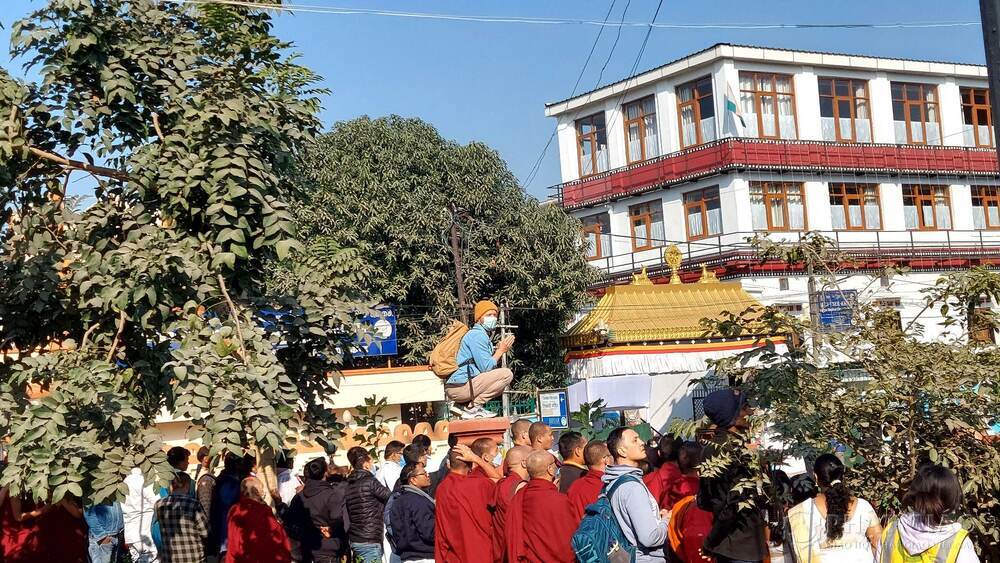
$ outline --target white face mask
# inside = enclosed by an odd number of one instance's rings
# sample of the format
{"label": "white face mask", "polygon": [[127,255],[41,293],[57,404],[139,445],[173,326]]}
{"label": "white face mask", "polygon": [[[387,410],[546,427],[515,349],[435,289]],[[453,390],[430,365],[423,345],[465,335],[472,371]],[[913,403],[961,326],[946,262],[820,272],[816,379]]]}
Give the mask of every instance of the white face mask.
{"label": "white face mask", "polygon": [[482,326],[487,330],[495,330],[497,323],[497,316],[484,316],[481,322]]}
{"label": "white face mask", "polygon": [[492,461],[492,463],[495,467],[499,467],[502,465],[503,461],[503,457],[499,451],[498,451],[496,455],[494,457]]}

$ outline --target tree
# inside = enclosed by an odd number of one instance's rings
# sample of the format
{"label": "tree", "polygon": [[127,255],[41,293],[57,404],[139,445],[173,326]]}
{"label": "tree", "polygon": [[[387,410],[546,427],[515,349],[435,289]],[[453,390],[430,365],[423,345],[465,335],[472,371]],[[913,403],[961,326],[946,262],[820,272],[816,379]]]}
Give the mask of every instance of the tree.
{"label": "tree", "polygon": [[[329,442],[339,429],[322,401],[333,391],[326,374],[340,362],[343,339],[350,338],[354,307],[336,289],[316,282],[336,273],[295,239],[293,220],[284,201],[289,190],[285,176],[302,146],[317,132],[317,77],[286,54],[291,45],[270,36],[271,18],[262,10],[218,5],[181,5],[151,0],[53,0],[13,27],[13,52],[39,71],[41,82],[27,85],[0,71],[0,233],[0,351],[21,350],[0,360],[0,435],[9,438],[8,462],[0,482],[14,493],[57,501],[67,493],[98,503],[125,492],[121,481],[134,466],[160,482],[170,476],[154,421],[163,408],[192,423],[190,436],[211,445],[213,454],[256,450],[265,460],[281,449],[290,435]],[[92,176],[97,183],[93,204],[79,212],[63,205],[69,177]],[[284,259],[280,284],[265,285],[265,264]],[[46,391],[42,399],[30,400],[36,385]]]}
{"label": "tree", "polygon": [[518,325],[514,367],[521,387],[562,385],[567,377],[556,338],[586,298],[585,290],[593,275],[583,254],[579,224],[557,207],[539,203],[525,194],[496,152],[479,143],[460,145],[443,139],[430,124],[395,116],[381,119],[362,118],[337,124],[303,155],[297,174],[302,199],[292,206],[298,229],[304,239],[327,236],[344,246],[359,247],[368,266],[361,285],[370,299],[398,306],[400,352],[404,362],[422,363],[451,320],[459,317],[453,263],[448,235],[452,221],[449,205],[464,210],[459,219],[466,287],[471,300],[488,299],[511,306],[510,323]]}
{"label": "tree", "polygon": [[[903,494],[921,462],[940,463],[954,470],[962,481],[966,497],[964,520],[981,550],[994,552],[1000,543],[1000,441],[987,435],[989,426],[1000,419],[1000,392],[995,375],[1000,366],[1000,352],[968,339],[964,330],[931,342],[921,338],[913,323],[900,327],[894,311],[879,310],[858,300],[851,327],[841,332],[823,334],[819,355],[794,346],[783,354],[772,344],[714,364],[719,374],[739,382],[765,410],[758,424],[765,424],[795,454],[811,458],[839,447],[851,472],[849,476],[852,491],[871,502],[879,514],[887,517],[899,513]],[[943,276],[935,286],[926,291],[926,308],[939,307],[946,326],[960,323],[968,329],[968,303],[979,304],[981,296],[994,297],[1000,284],[1000,275],[982,268]],[[818,341],[809,324],[782,314],[770,307],[756,307],[719,319],[702,321],[727,336],[746,334],[805,334],[813,343]],[[816,252],[830,243],[810,238],[808,248],[762,244],[763,251],[809,261],[815,271],[826,270],[826,258],[835,254],[827,249]],[[766,497],[766,470],[762,469],[757,483],[745,482],[738,485]],[[760,456],[745,451],[729,453],[709,471],[740,457],[747,464]],[[830,269],[824,283],[837,288],[834,271]],[[993,315],[983,315],[977,322],[993,323]]]}

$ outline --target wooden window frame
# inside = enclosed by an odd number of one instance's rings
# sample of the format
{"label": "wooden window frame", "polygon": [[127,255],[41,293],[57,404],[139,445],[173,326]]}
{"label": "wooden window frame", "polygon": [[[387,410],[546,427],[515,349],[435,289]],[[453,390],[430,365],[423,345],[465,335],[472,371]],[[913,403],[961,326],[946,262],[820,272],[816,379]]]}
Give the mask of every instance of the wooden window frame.
{"label": "wooden window frame", "polygon": [[[595,120],[598,116],[605,120],[603,127],[605,134],[607,140],[607,125],[604,116],[604,112],[598,112],[578,119],[574,122],[576,137],[576,143],[578,158],[578,167],[580,179],[596,175],[607,171],[599,171],[598,146],[598,130]],[[582,160],[583,156],[582,149],[582,141],[587,138],[592,144],[593,149],[591,154],[592,168],[594,172],[585,175],[583,172]],[[586,120],[590,120],[594,127],[594,131],[590,133],[581,133],[581,126]]]}
{"label": "wooden window frame", "polygon": [[[771,181],[755,181],[750,184],[751,198],[755,187],[760,187],[767,223],[767,229],[754,229],[755,231],[774,232],[801,232],[808,231],[808,211],[804,183],[799,182]],[[789,219],[788,190],[789,186],[797,186],[800,190],[799,195],[802,199],[803,215],[803,226],[799,228],[791,228]],[[783,202],[782,208],[785,228],[774,228],[771,224],[770,201],[777,198],[781,198]],[[782,188],[780,194],[771,194],[768,189],[769,186],[778,186]]]}
{"label": "wooden window frame", "polygon": [[[682,149],[703,144],[706,141],[702,138],[700,103],[703,98],[711,98],[714,105],[714,86],[711,75],[707,75],[679,85],[675,89],[675,96],[677,100],[677,119],[680,145]],[[695,118],[695,128],[696,142],[692,144],[685,144],[682,117],[682,109],[692,105]],[[678,92],[682,89],[688,87],[692,88],[693,95],[691,100],[682,102]],[[706,95],[701,95],[695,86],[706,79],[708,80],[711,91]]]}
{"label": "wooden window frame", "polygon": [[[655,95],[651,94],[622,105],[621,111],[624,123],[624,135],[626,160],[629,165],[636,163],[643,162],[654,157],[647,155],[647,151],[645,143],[646,137],[646,130],[645,119],[648,115],[652,115],[654,120],[656,119],[656,104]],[[629,126],[635,123],[639,125],[641,157],[636,160],[632,160],[629,149]],[[653,99],[654,111],[650,114],[643,113],[643,102]],[[638,105],[639,110],[638,117],[632,119],[628,119],[628,108],[634,105]],[[657,134],[660,132],[657,127]]]}
{"label": "wooden window frame", "polygon": [[[662,200],[657,199],[632,205],[628,207],[628,215],[632,248],[633,252],[650,250],[659,246],[653,239],[652,234],[653,217],[654,213],[653,206],[655,204],[662,206]],[[641,219],[646,228],[648,245],[637,245],[637,239],[635,229],[637,219]],[[643,213],[634,213],[632,211],[643,207],[647,208]]]}
{"label": "wooden window frame", "polygon": [[[934,231],[951,230],[953,223],[952,209],[950,197],[950,191],[948,186],[944,186],[921,184],[903,184],[903,195],[904,211],[907,206],[907,199],[913,199],[917,212],[917,228],[909,228],[906,230],[927,231]],[[937,212],[936,202],[938,198],[934,192],[943,187],[943,200],[947,203],[949,218],[949,228],[941,228]],[[932,211],[934,218],[934,225],[930,227],[925,225],[922,211],[922,202],[930,201]],[[916,190],[915,195],[907,195],[907,189],[912,189]],[[924,194],[922,190],[929,190],[930,193]]]}
{"label": "wooden window frame", "polygon": [[[937,85],[911,82],[900,82],[892,81],[890,85],[891,103],[901,102],[903,106],[903,113],[906,126],[907,144],[916,145],[929,145],[926,126],[928,122],[927,115],[929,105],[933,105],[936,111],[938,129],[939,145],[945,144],[941,124],[941,114],[940,93]],[[909,110],[910,106],[919,106],[921,111],[921,120],[920,124],[923,131],[923,142],[914,142],[912,134],[912,123]],[[919,88],[920,99],[915,101],[907,99],[907,89],[911,85]],[[926,88],[934,88],[935,102],[926,102]],[[892,93],[892,85],[901,85],[902,98],[896,98]],[[897,121],[895,115],[892,120]]]}
{"label": "wooden window frame", "polygon": [[[701,240],[707,238],[721,235],[723,232],[715,233],[709,233],[708,210],[708,202],[713,201],[718,201],[721,215],[721,198],[718,185],[685,192],[682,196],[682,201],[684,213],[684,221],[686,234],[689,241]],[[697,236],[693,236],[690,231],[690,226],[688,221],[689,213],[689,209],[699,209],[702,225],[702,231],[703,235]],[[711,198],[704,197],[707,193],[713,191],[716,194]],[[692,199],[688,198],[697,194],[700,198],[696,200]]]}
{"label": "wooden window frame", "polygon": [[[991,93],[989,88],[965,87],[961,87],[960,92],[962,100],[963,116],[963,124],[972,125],[973,131],[974,147],[990,148],[994,147],[991,99]],[[979,137],[979,126],[983,124],[976,123],[977,110],[986,109],[988,122],[985,124],[989,132],[989,139],[987,144],[981,143]],[[975,123],[969,124],[964,122],[964,112],[965,108],[970,108]],[[975,93],[985,93],[986,104],[979,104],[975,102]]]}
{"label": "wooden window frame", "polygon": [[[830,182],[828,186],[831,209],[835,205],[832,201],[834,197],[842,198],[838,205],[844,209],[845,225],[844,229],[833,229],[841,231],[876,231],[881,230],[884,220],[881,204],[881,193],[880,185],[876,184],[851,183],[847,182]],[[875,188],[875,200],[879,210],[879,227],[872,227],[867,224],[867,216],[865,212],[865,188]],[[862,227],[851,227],[849,209],[851,200],[857,198],[859,203],[862,210]],[[848,194],[848,189],[859,189],[859,194]],[[840,193],[833,193],[836,189]]]}
{"label": "wooden window frame", "polygon": [[[831,82],[831,95],[819,94],[820,99],[831,98],[835,123],[834,129],[837,142],[846,142],[857,143],[857,121],[862,118],[857,118],[858,99],[866,102],[868,110],[868,117],[869,137],[872,137],[872,107],[870,99],[868,79],[861,79],[834,77],[819,77],[819,82],[826,80]],[[851,138],[842,138],[839,123],[839,102],[845,100],[850,101],[851,113]],[[836,81],[847,81],[849,88],[848,96],[836,95]],[[864,97],[855,96],[855,83],[864,83]],[[820,114],[822,119],[822,108]]]}
{"label": "wooden window frame", "polygon": [[[993,202],[1000,208],[1000,186],[978,185],[973,185],[971,188],[971,198],[973,208],[976,208],[976,200],[982,200],[983,203],[988,202]],[[987,206],[981,205],[984,209],[984,216],[985,230],[1000,230],[1000,224],[995,225],[991,224],[989,214],[986,210]],[[980,190],[991,192],[986,194]]]}
{"label": "wooden window frame", "polygon": [[[587,256],[587,260],[596,260],[608,257],[603,251],[601,236],[604,234],[601,229],[602,224],[599,219],[596,224],[584,224],[582,231],[585,237],[587,233],[594,233],[596,242],[595,247],[595,256]],[[580,218],[581,222],[585,222],[590,219],[599,218],[603,216],[607,216],[610,224],[610,216],[608,212],[603,212]]]}
{"label": "wooden window frame", "polygon": [[[757,120],[757,137],[761,139],[782,140],[780,124],[780,113],[778,109],[778,94],[790,96],[791,100],[792,114],[795,129],[793,141],[798,139],[797,112],[794,79],[794,75],[773,72],[739,71],[740,76],[746,74],[752,76],[753,90],[745,90],[740,86],[740,92],[753,94],[754,100],[754,110]],[[776,135],[768,136],[764,134],[762,106],[763,97],[772,97],[774,101],[774,123]],[[777,91],[776,81],[779,76],[789,78],[790,92],[786,93]],[[758,76],[770,76],[771,91],[757,90]]]}

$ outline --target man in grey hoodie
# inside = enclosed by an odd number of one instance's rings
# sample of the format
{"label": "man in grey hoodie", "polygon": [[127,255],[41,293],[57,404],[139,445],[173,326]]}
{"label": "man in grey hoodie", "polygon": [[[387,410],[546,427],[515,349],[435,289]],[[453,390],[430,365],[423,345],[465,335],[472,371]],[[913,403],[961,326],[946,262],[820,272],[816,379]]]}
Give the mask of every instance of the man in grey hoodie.
{"label": "man in grey hoodie", "polygon": [[618,428],[611,433],[607,440],[607,445],[614,460],[614,464],[607,467],[601,480],[607,485],[627,474],[635,478],[619,486],[609,500],[614,514],[626,537],[637,549],[635,563],[661,563],[665,561],[664,546],[668,538],[667,526],[669,519],[669,511],[659,509],[657,503],[643,482],[643,475],[638,463],[646,459],[645,444],[634,430],[626,428]]}

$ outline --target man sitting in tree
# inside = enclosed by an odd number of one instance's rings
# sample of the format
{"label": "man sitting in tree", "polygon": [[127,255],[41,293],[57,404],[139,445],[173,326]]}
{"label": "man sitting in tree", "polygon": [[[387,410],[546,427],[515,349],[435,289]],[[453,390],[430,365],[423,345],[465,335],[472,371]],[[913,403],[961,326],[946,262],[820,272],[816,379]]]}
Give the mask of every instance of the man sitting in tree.
{"label": "man sitting in tree", "polygon": [[514,376],[510,369],[497,366],[501,357],[513,347],[514,335],[508,335],[494,347],[490,337],[491,332],[496,328],[499,309],[492,301],[479,301],[474,308],[475,325],[463,336],[456,360],[458,368],[445,383],[445,393],[448,399],[457,404],[467,405],[461,411],[462,418],[489,418],[497,415],[482,407],[489,400],[502,394]]}

